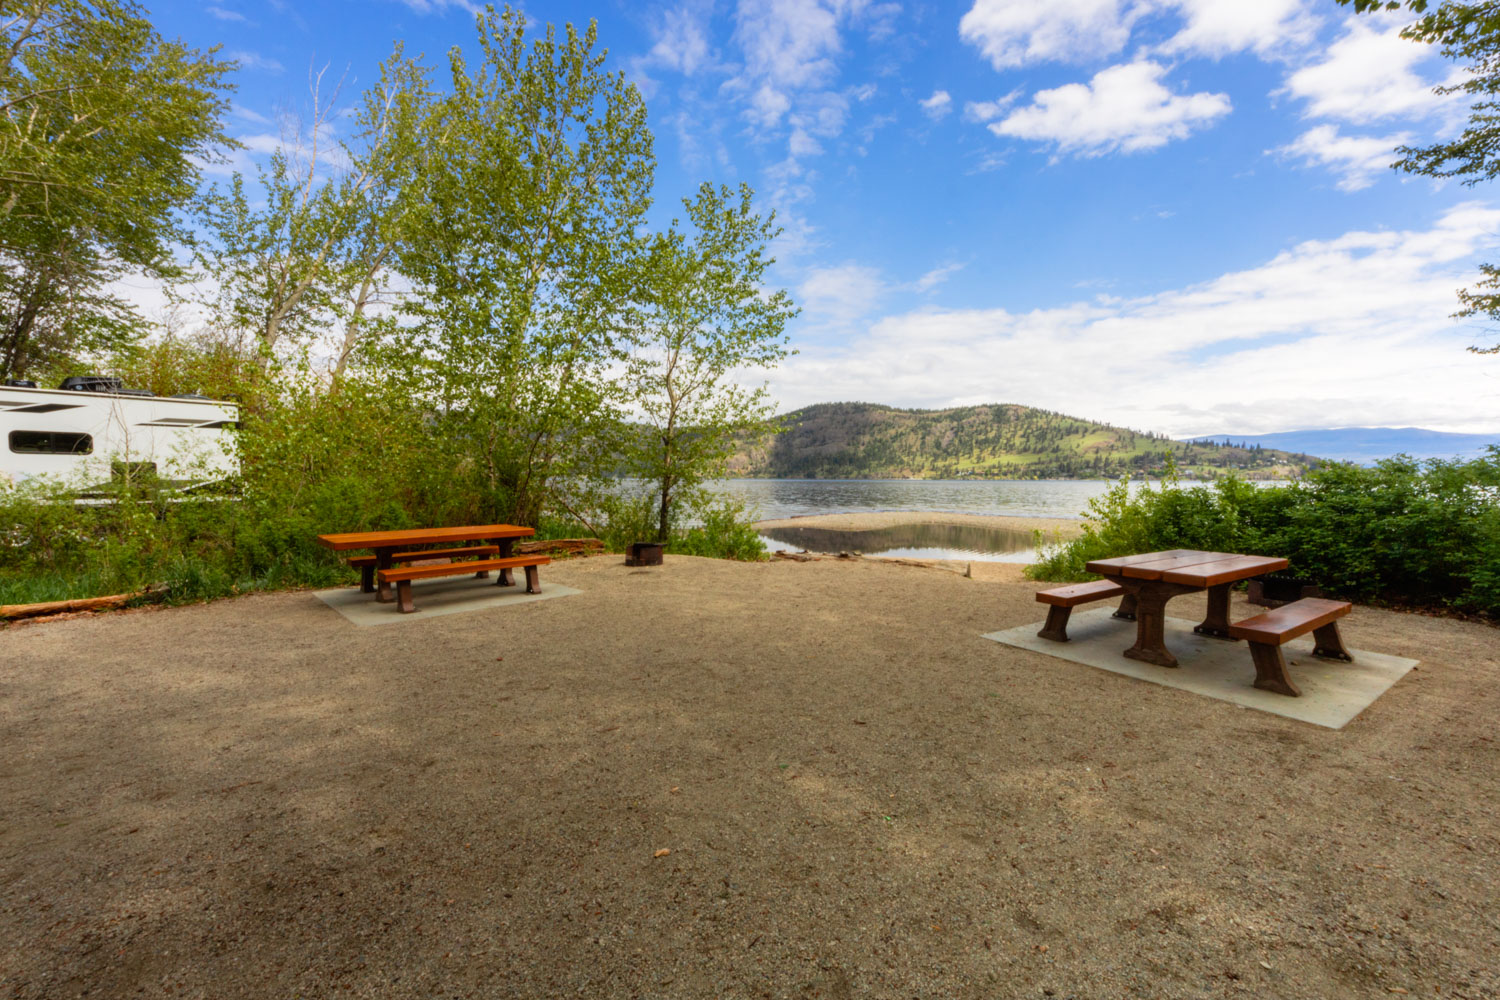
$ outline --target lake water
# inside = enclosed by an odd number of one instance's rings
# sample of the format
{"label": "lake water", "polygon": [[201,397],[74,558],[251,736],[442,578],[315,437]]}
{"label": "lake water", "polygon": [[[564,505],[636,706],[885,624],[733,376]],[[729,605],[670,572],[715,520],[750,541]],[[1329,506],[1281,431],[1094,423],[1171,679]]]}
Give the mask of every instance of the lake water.
{"label": "lake water", "polygon": [[[1079,519],[1090,500],[1110,487],[1111,480],[1061,481],[807,480],[739,479],[719,481],[713,489],[742,502],[757,521],[808,515],[873,511],[921,511]],[[888,557],[1025,562],[1035,558],[1031,534],[997,522],[996,526],[908,525],[873,531],[835,531],[798,526],[761,530],[769,550],[851,552]]]}
{"label": "lake water", "polygon": [[819,514],[871,511],[924,511],[1080,519],[1090,499],[1104,492],[1113,482],[1102,480],[991,481],[887,480],[795,480],[735,479],[716,482],[714,490],[743,502],[754,518],[764,520]]}

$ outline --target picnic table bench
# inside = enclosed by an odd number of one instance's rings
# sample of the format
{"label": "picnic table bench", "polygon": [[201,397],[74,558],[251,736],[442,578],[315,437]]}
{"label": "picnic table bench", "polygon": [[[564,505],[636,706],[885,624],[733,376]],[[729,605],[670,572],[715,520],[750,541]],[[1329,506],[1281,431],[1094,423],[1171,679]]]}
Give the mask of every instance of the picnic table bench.
{"label": "picnic table bench", "polygon": [[1071,585],[1038,592],[1035,600],[1049,605],[1048,618],[1037,636],[1056,641],[1069,641],[1066,631],[1072,608],[1081,604],[1123,595],[1122,604],[1111,617],[1128,620],[1135,620],[1134,597],[1126,593],[1123,587],[1106,580]]}
{"label": "picnic table bench", "polygon": [[399,612],[410,613],[416,610],[411,593],[411,580],[464,574],[474,570],[479,577],[486,576],[489,569],[500,570],[501,578],[496,585],[510,586],[509,573],[514,568],[524,568],[527,582],[526,593],[540,593],[538,566],[550,563],[550,557],[534,554],[443,565],[429,565],[377,570],[377,577],[382,584],[396,583],[397,589],[397,603]]}
{"label": "picnic table bench", "polygon": [[[317,536],[318,543],[335,552],[370,549],[372,556],[355,556],[349,562],[362,568],[362,590],[368,593],[372,583],[377,602],[392,602],[391,584],[396,584],[401,591],[404,577],[404,598],[399,609],[408,612],[416,610],[411,601],[410,580],[471,573],[485,577],[491,568],[499,571],[498,586],[514,586],[512,568],[526,568],[529,593],[537,589],[536,567],[551,560],[544,557],[512,557],[515,540],[535,535],[531,527],[504,524],[481,525],[327,534]],[[494,559],[408,567],[397,570],[394,564],[468,555],[495,555]],[[456,548],[434,549],[422,547],[450,545],[458,543]]]}
{"label": "picnic table bench", "polygon": [[[492,555],[499,555],[499,545],[479,545],[392,553],[391,563],[408,563],[440,559],[452,559],[462,557]],[[365,593],[375,593],[376,587],[377,555],[351,556],[347,561],[349,566],[361,569],[361,590]],[[482,578],[488,576],[488,570],[479,570],[475,575]]]}
{"label": "picnic table bench", "polygon": [[1351,603],[1315,598],[1304,598],[1297,601],[1231,625],[1229,629],[1231,637],[1248,641],[1257,674],[1254,687],[1291,696],[1300,696],[1301,692],[1291,680],[1280,646],[1292,639],[1313,631],[1315,644],[1313,656],[1350,663],[1352,659],[1338,631],[1337,620],[1350,613]]}

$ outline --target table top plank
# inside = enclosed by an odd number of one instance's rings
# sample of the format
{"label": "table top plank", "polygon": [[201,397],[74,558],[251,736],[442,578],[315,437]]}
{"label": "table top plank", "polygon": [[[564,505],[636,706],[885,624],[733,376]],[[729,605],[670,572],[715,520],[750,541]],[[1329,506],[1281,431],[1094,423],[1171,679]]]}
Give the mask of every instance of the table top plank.
{"label": "table top plank", "polygon": [[[1179,550],[1166,551],[1116,557],[1091,561],[1085,567],[1087,571],[1101,574],[1115,572],[1124,567],[1153,562],[1172,557],[1197,554],[1197,550]],[[1096,570],[1095,566],[1104,568]]]}
{"label": "table top plank", "polygon": [[1120,570],[1120,575],[1135,579],[1156,580],[1164,579],[1164,574],[1174,570],[1187,568],[1206,563],[1216,562],[1233,557],[1233,553],[1223,553],[1207,551],[1191,551],[1149,562],[1133,564]]}
{"label": "table top plank", "polygon": [[530,537],[535,533],[533,528],[506,524],[483,525],[326,534],[317,536],[318,543],[334,551],[427,545],[448,542]]}
{"label": "table top plank", "polygon": [[1233,555],[1215,561],[1171,568],[1162,574],[1161,578],[1164,582],[1205,587],[1217,586],[1288,568],[1289,562],[1286,558],[1246,555]]}

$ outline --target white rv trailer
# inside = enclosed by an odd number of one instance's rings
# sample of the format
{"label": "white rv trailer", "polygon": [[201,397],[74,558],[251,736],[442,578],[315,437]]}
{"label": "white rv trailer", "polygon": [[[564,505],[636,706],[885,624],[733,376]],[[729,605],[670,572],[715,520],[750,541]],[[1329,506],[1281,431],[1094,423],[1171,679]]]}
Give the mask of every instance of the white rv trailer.
{"label": "white rv trailer", "polygon": [[118,380],[90,377],[66,379],[62,389],[44,389],[11,381],[0,385],[0,484],[45,476],[78,484],[85,489],[105,487],[127,467],[135,473],[150,472],[167,483],[182,485],[220,479],[238,470],[231,432],[239,415],[235,404],[199,396],[158,397],[142,391],[122,389]]}

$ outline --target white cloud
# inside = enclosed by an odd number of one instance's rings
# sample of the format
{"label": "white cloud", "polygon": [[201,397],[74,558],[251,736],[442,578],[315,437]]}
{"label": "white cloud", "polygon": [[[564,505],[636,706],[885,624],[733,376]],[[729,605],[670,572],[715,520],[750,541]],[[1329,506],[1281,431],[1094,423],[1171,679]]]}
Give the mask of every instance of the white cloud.
{"label": "white cloud", "polygon": [[450,7],[456,7],[471,14],[481,13],[481,8],[470,0],[399,0],[407,7],[420,14],[425,14],[444,11]]}
{"label": "white cloud", "polygon": [[1282,155],[1301,158],[1306,166],[1322,166],[1339,175],[1338,189],[1350,192],[1370,187],[1379,176],[1389,173],[1391,164],[1398,158],[1394,148],[1412,142],[1412,133],[1404,132],[1386,136],[1343,136],[1336,125],[1324,124],[1306,131],[1291,143],[1273,151]]}
{"label": "white cloud", "polygon": [[918,102],[927,116],[935,121],[940,120],[950,113],[952,109],[952,97],[946,90],[936,90],[931,96]]}
{"label": "white cloud", "polygon": [[1139,11],[1118,0],[977,0],[960,21],[959,32],[962,40],[977,47],[998,71],[1047,60],[1080,62],[1106,57],[1124,49]]}
{"label": "white cloud", "polygon": [[755,131],[767,136],[786,128],[790,158],[820,154],[823,145],[815,140],[840,135],[846,125],[850,99],[865,101],[876,91],[868,84],[840,89],[834,85],[838,72],[837,59],[843,52],[840,24],[869,12],[863,0],[739,0],[734,37],[745,59],[740,71],[724,84],[723,91],[744,101],[743,115]]}
{"label": "white cloud", "polygon": [[971,121],[985,123],[1000,117],[1021,95],[1021,90],[1017,89],[1007,95],[993,101],[966,102],[964,112],[965,119]]}
{"label": "white cloud", "polygon": [[[753,89],[762,108],[779,108],[783,111],[790,106],[790,94],[798,90],[822,87],[832,79],[836,70],[834,59],[841,51],[837,8],[803,0],[741,0],[737,12],[735,37],[745,57],[744,77],[757,83]],[[768,117],[763,109],[758,116],[766,128],[777,123],[780,112]]]}
{"label": "white cloud", "polygon": [[279,73],[283,71],[283,65],[273,58],[266,57],[254,52],[241,50],[227,53],[228,58],[239,63],[241,68],[260,70],[270,73]]}
{"label": "white cloud", "polygon": [[239,22],[244,22],[247,20],[245,16],[238,12],[221,7],[211,5],[206,8],[207,12],[216,18],[221,20]]}
{"label": "white cloud", "polygon": [[918,293],[924,293],[933,290],[943,283],[952,275],[962,270],[965,265],[961,263],[950,263],[933,269],[920,276],[912,286],[912,290]]}
{"label": "white cloud", "polygon": [[[1186,287],[1132,299],[1104,298],[1018,313],[1002,309],[945,310],[928,308],[878,319],[863,334],[839,346],[807,345],[770,378],[783,409],[837,399],[862,399],[902,406],[939,407],[976,399],[1022,403],[1172,434],[1254,432],[1337,425],[1416,425],[1485,432],[1500,425],[1500,363],[1464,353],[1468,338],[1450,318],[1455,288],[1472,278],[1473,257],[1489,246],[1500,227],[1500,211],[1476,202],[1452,208],[1426,231],[1360,232],[1299,244],[1261,265]],[[858,298],[857,282],[845,282],[845,298]],[[858,265],[845,265],[846,277],[858,277]]]}
{"label": "white cloud", "polygon": [[[893,35],[896,30],[896,22],[902,11],[901,4],[893,2],[874,4],[859,10],[867,24],[867,37],[872,41],[881,41]],[[859,6],[855,3],[850,3],[851,8]]]}
{"label": "white cloud", "polygon": [[316,153],[318,173],[320,178],[330,172],[336,173],[350,168],[352,164],[332,125],[326,123],[316,131],[296,131],[298,123],[289,118],[282,123],[286,131],[279,135],[264,133],[240,135],[235,138],[245,149],[240,151],[267,156],[276,152],[284,153],[292,163],[294,169]]}
{"label": "white cloud", "polygon": [[632,74],[636,82],[648,96],[654,89],[654,82],[649,75],[652,70],[659,69],[691,77],[714,64],[708,36],[709,29],[704,16],[693,7],[685,5],[662,13],[652,30],[654,44],[646,54],[631,61]]}
{"label": "white cloud", "polygon": [[1416,66],[1433,55],[1428,45],[1399,38],[1402,22],[1390,18],[1350,17],[1343,35],[1328,48],[1324,60],[1306,65],[1289,75],[1283,92],[1307,101],[1305,117],[1330,117],[1361,124],[1388,118],[1428,115],[1455,100],[1437,96],[1432,91],[1437,84],[1453,82],[1458,76],[1457,71],[1444,81],[1426,80],[1415,72]]}
{"label": "white cloud", "polygon": [[1097,73],[1088,84],[1072,84],[1036,93],[1031,104],[1010,113],[1005,119],[988,126],[998,135],[1053,144],[1058,152],[1092,157],[1118,151],[1129,153],[1159,147],[1174,139],[1186,138],[1194,128],[1208,125],[1232,110],[1228,96],[1221,93],[1173,94],[1160,83],[1166,68],[1149,60],[1110,67]]}
{"label": "white cloud", "polygon": [[257,124],[267,125],[271,123],[270,119],[263,115],[237,103],[232,103],[230,107],[230,113],[236,117]]}
{"label": "white cloud", "polygon": [[804,325],[817,329],[846,329],[876,308],[885,291],[885,286],[877,269],[853,263],[812,269],[796,290],[793,300],[803,309]]}
{"label": "white cloud", "polygon": [[1263,57],[1274,58],[1281,56],[1287,46],[1302,47],[1311,41],[1318,25],[1318,20],[1307,11],[1305,0],[1254,0],[1248,3],[1237,0],[1169,0],[1185,20],[1182,29],[1162,46],[1161,51],[1170,54],[1202,55],[1216,58],[1251,49]]}
{"label": "white cloud", "polygon": [[691,76],[707,63],[710,55],[705,24],[691,11],[685,8],[664,13],[661,27],[649,56],[655,64]]}

